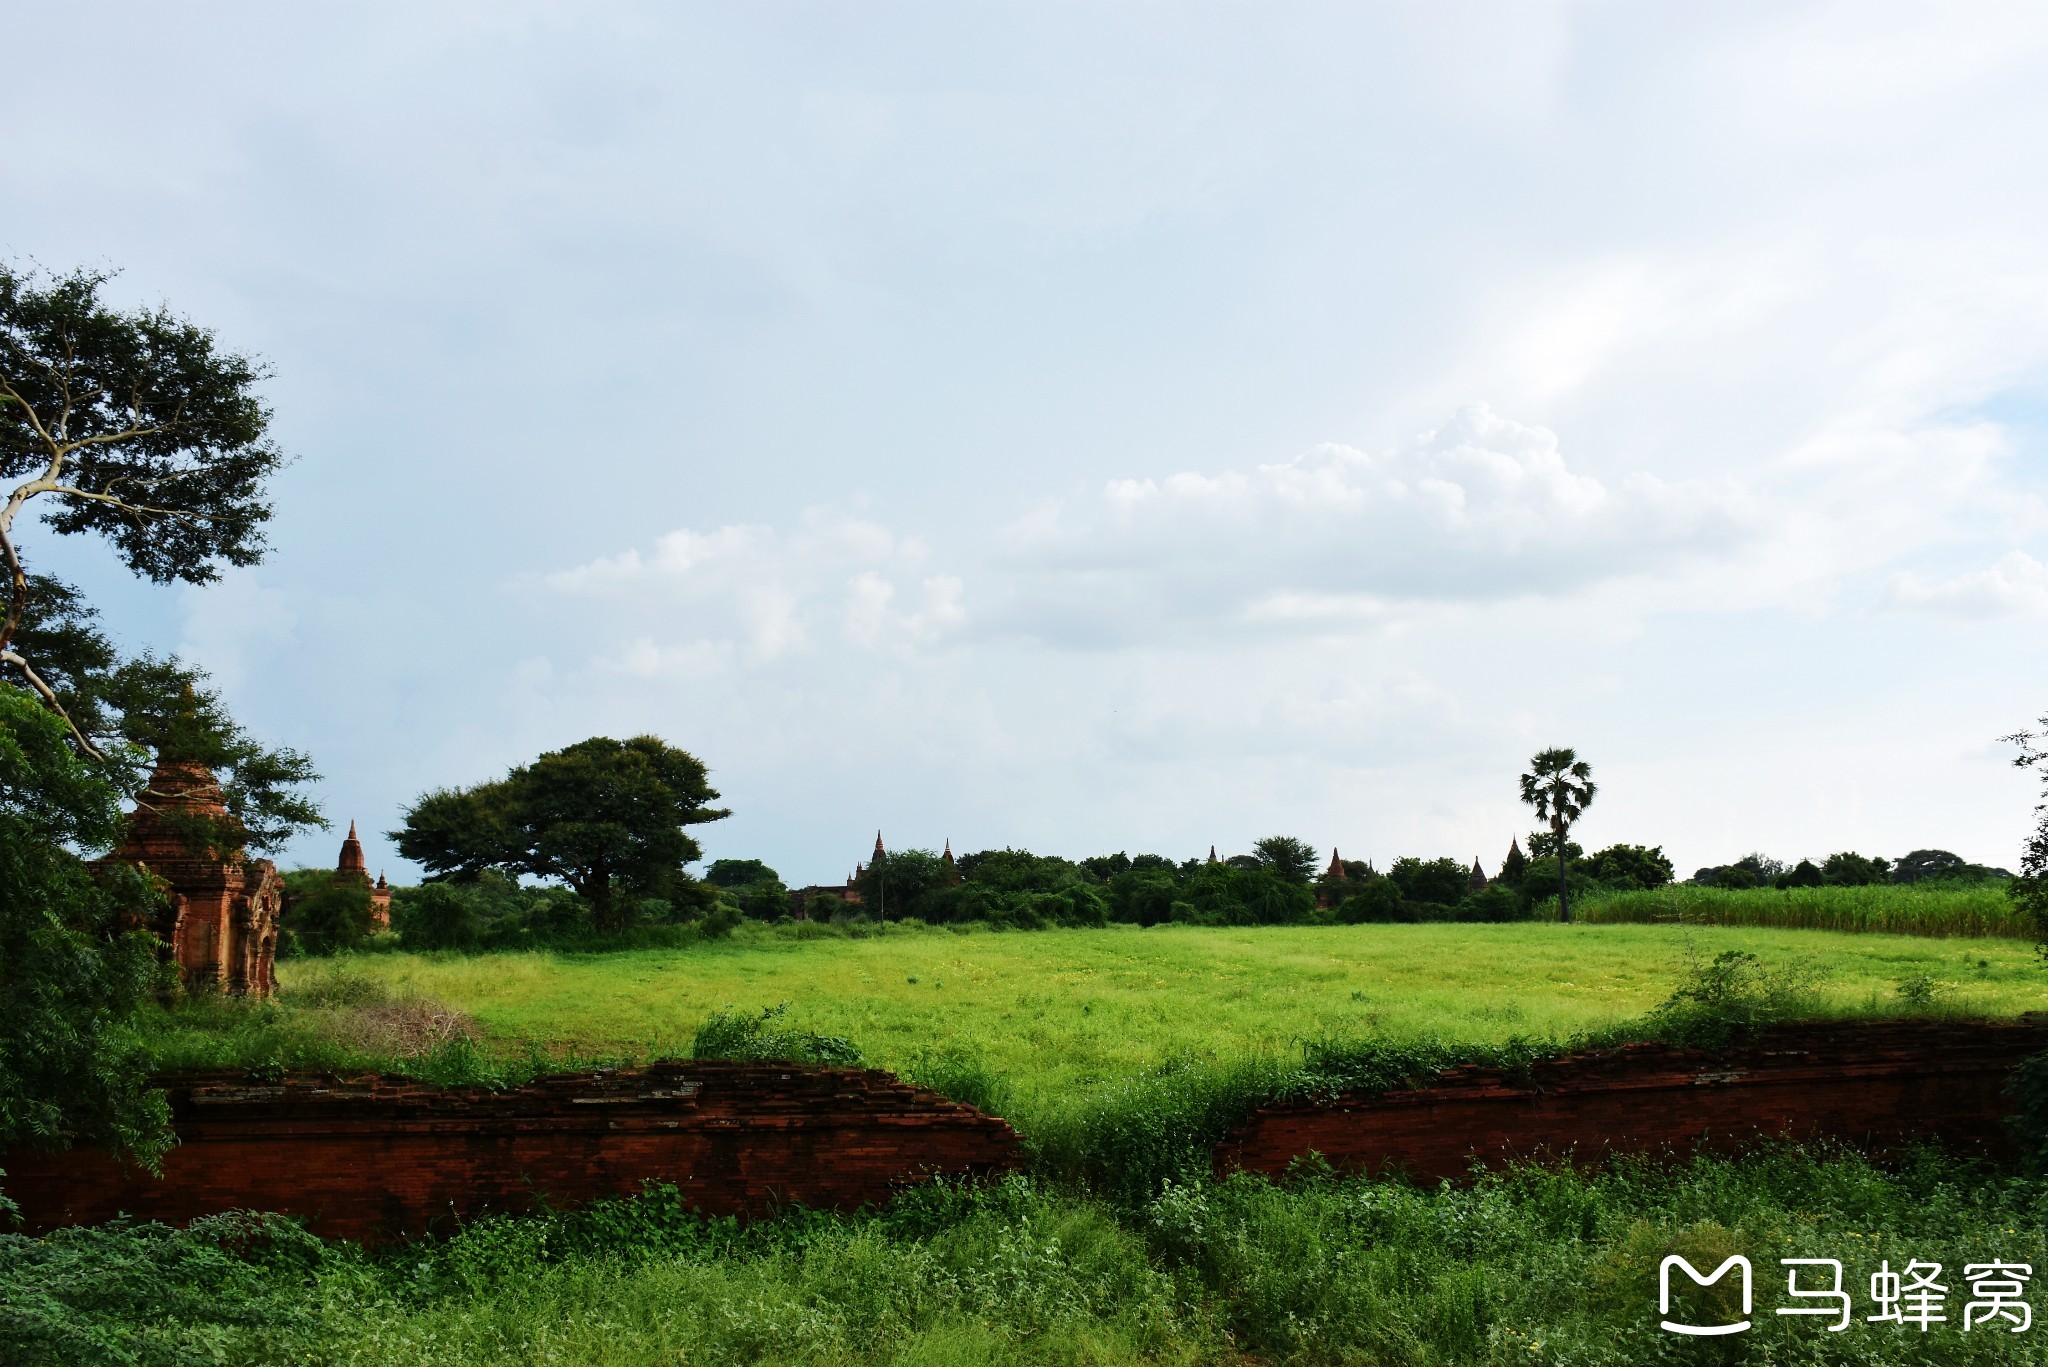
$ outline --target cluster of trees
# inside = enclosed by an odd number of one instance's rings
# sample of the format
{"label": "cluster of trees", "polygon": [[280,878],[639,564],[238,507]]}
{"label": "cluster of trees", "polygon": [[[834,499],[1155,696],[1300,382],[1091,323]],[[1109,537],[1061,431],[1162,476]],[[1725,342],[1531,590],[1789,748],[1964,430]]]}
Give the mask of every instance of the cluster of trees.
{"label": "cluster of trees", "polygon": [[1881,857],[1867,857],[1852,851],[1836,852],[1818,864],[1807,858],[1790,865],[1761,853],[1752,853],[1729,864],[1698,869],[1690,880],[1695,884],[1732,889],[1771,887],[1781,889],[1828,886],[1865,886],[1877,884],[1953,883],[1967,884],[2012,878],[2004,869],[1970,863],[1950,851],[1920,848],[1894,861]]}
{"label": "cluster of trees", "polygon": [[153,995],[174,999],[178,984],[149,928],[166,909],[161,886],[141,870],[92,864],[118,844],[125,800],[142,791],[152,759],[168,756],[206,764],[220,777],[225,814],[179,819],[193,853],[272,850],[320,817],[303,789],[317,777],[303,754],[264,747],[236,724],[202,674],[173,659],[125,654],[99,629],[93,604],[75,587],[31,568],[19,532],[100,536],[133,574],[158,584],[211,582],[223,566],[257,563],[270,510],[264,484],[283,458],[266,437],[270,414],[254,392],[263,367],[220,347],[211,333],[160,308],[125,312],[104,303],[101,271],[48,278],[0,264],[0,1145],[103,1142],[147,1158],[170,1142],[162,1094],[150,1091],[137,1014]]}
{"label": "cluster of trees", "polygon": [[[545,754],[494,781],[426,793],[406,811],[400,828],[389,833],[401,854],[429,870],[425,886],[393,893],[393,926],[406,945],[430,948],[497,948],[558,944],[620,934],[635,927],[689,925],[717,933],[736,925],[741,913],[722,904],[715,887],[690,875],[687,866],[703,856],[688,827],[727,817],[700,759],[651,735],[624,740],[596,737]],[[557,881],[560,887],[521,888],[522,875]]]}
{"label": "cluster of trees", "polygon": [[[1398,857],[1383,873],[1366,861],[1343,861],[1341,874],[1327,869],[1310,843],[1290,836],[1268,836],[1243,855],[1177,860],[1158,854],[1121,852],[1076,860],[1008,848],[968,853],[952,863],[936,851],[908,849],[885,853],[862,870],[855,901],[816,892],[802,909],[807,918],[825,920],[915,919],[930,924],[973,922],[1020,929],[1111,924],[1247,925],[1440,921],[1498,922],[1528,918],[1557,890],[1558,865],[1542,834],[1530,838],[1538,857],[1524,857],[1518,845],[1497,878],[1475,884],[1472,868],[1457,858]],[[1574,892],[1613,887],[1655,887],[1672,880],[1672,867],[1659,849],[1618,844],[1589,857],[1574,844],[1568,847]],[[774,871],[758,860],[719,860],[705,872],[721,903],[740,915],[771,921],[791,913],[790,895]]]}

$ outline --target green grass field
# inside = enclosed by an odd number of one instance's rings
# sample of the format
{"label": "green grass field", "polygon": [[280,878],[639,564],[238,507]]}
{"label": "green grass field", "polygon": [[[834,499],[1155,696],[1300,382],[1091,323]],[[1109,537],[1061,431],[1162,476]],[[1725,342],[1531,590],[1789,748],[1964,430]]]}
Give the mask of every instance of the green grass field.
{"label": "green grass field", "polygon": [[1001,933],[902,928],[863,938],[763,926],[689,948],[588,955],[421,956],[394,952],[285,964],[283,1003],[193,1005],[155,1019],[166,1062],[288,1060],[263,1051],[382,1019],[447,1020],[428,1000],[471,1016],[490,1050],[681,1055],[713,1012],[791,1003],[787,1024],[854,1039],[872,1062],[917,1073],[936,1049],[976,1057],[1010,1086],[1005,1106],[1034,1153],[1033,1174],[982,1187],[929,1186],[858,1216],[794,1213],[745,1228],[698,1221],[662,1192],[573,1213],[479,1220],[445,1241],[369,1253],[235,1215],[183,1230],[116,1225],[30,1241],[0,1235],[0,1356],[23,1361],[710,1364],[1244,1364],[1601,1367],[1766,1360],[1795,1367],[2039,1362],[2032,1339],[1944,1327],[1924,1340],[1860,1323],[1841,1336],[1775,1315],[1775,1279],[1760,1278],[1755,1341],[1697,1351],[1656,1329],[1656,1269],[1674,1251],[1708,1267],[1728,1255],[1842,1257],[1861,1286],[1881,1256],[1961,1263],[1998,1255],[2041,1265],[2048,1184],[1926,1153],[1887,1169],[1847,1151],[1766,1146],[1743,1159],[1629,1163],[1598,1172],[1527,1170],[1426,1190],[1366,1177],[1209,1178],[1206,1146],[1279,1075],[1270,1061],[1306,1039],[1500,1042],[1516,1036],[1555,1040],[1641,1020],[1701,961],[1738,949],[1773,967],[1820,969],[1820,1011],[1954,1010],[1995,1016],[2048,1007],[2048,974],[2020,941],[1706,926],[1536,923]]}
{"label": "green grass field", "polygon": [[2032,940],[2037,930],[2014,906],[2002,881],[1968,886],[1886,885],[1733,891],[1679,884],[1650,891],[1593,894],[1575,905],[1575,917],[1589,923],[1644,923],[1742,926],[1949,937],[1996,937]]}
{"label": "green grass field", "polygon": [[[971,934],[909,928],[867,938],[794,939],[764,930],[690,948],[595,955],[360,956],[345,971],[377,976],[395,995],[428,997],[474,1017],[491,1047],[514,1052],[530,1044],[587,1055],[685,1053],[697,1025],[719,1008],[790,1004],[789,1023],[853,1039],[877,1065],[904,1068],[929,1050],[964,1050],[1010,1082],[1026,1110],[1042,1098],[1070,1099],[1178,1056],[1219,1058],[1290,1049],[1301,1039],[1379,1036],[1489,1042],[1515,1037],[1558,1038],[1635,1019],[1669,995],[1688,959],[1740,948],[1776,965],[1808,960],[1824,969],[1823,997],[1837,1010],[1891,1009],[1901,979],[1932,977],[1948,1008],[1998,1016],[2048,1008],[2048,982],[2029,946],[2005,940],[1956,940],[1755,929],[1535,924],[1223,929],[1170,927]],[[334,969],[314,960],[284,966],[286,995]]]}

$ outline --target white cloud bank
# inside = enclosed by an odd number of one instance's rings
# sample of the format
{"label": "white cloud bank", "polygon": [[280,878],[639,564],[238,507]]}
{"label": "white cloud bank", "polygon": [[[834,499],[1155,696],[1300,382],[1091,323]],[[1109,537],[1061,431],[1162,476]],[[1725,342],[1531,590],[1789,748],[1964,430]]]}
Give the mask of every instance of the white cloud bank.
{"label": "white cloud bank", "polygon": [[1316,630],[1453,606],[1571,595],[1621,580],[1668,577],[1736,555],[1764,531],[1765,504],[1730,481],[1671,481],[1639,472],[1609,483],[1569,468],[1554,432],[1516,422],[1476,403],[1407,447],[1379,455],[1328,443],[1295,460],[1213,475],[1186,472],[1160,479],[1114,480],[1080,506],[1050,506],[1012,525],[1006,538],[1007,564],[1018,580],[1009,624],[1049,640],[1103,644],[1161,636],[1183,626]]}
{"label": "white cloud bank", "polygon": [[1896,573],[1886,582],[1880,604],[1890,610],[1919,612],[1960,621],[1983,621],[2008,617],[2048,615],[2048,567],[2023,551],[2012,551],[1991,567],[1929,584],[1911,572]]}
{"label": "white cloud bank", "polygon": [[840,645],[864,651],[900,651],[934,643],[964,623],[963,583],[956,575],[927,572],[927,551],[919,540],[898,535],[872,521],[813,510],[788,532],[761,525],[726,526],[706,533],[684,528],[666,534],[648,554],[632,549],[546,576],[547,587],[570,598],[623,611],[643,628],[617,653],[600,662],[604,669],[641,678],[704,679],[740,666],[760,666],[812,656]]}

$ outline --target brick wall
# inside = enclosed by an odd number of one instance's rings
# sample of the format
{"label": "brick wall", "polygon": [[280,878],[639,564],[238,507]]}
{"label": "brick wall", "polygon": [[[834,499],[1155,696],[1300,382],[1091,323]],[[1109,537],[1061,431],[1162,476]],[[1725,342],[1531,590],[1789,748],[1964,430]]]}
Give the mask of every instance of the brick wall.
{"label": "brick wall", "polygon": [[0,1158],[7,1194],[19,1203],[31,1232],[128,1215],[172,1221],[240,1207],[304,1215],[323,1236],[371,1239],[426,1232],[484,1212],[527,1209],[540,1197],[558,1207],[637,1190],[647,1181],[674,1183],[690,1203],[711,1214],[756,1213],[785,1202],[838,1210],[886,1200],[899,1187],[931,1175],[1011,1169],[1022,1161],[1009,1125],[879,1072],[747,1063],[701,1062],[546,1078],[514,1091],[438,1090],[389,1077],[293,1077],[261,1084],[240,1073],[194,1074],[167,1080],[180,1145],[165,1157],[161,1180],[88,1149],[53,1155],[17,1151]]}
{"label": "brick wall", "polygon": [[2003,1090],[2013,1065],[2048,1046],[2048,1018],[2030,1017],[2016,1023],[1933,1021],[1847,1022],[1774,1030],[1750,1046],[1715,1052],[1643,1043],[1539,1064],[1523,1077],[1477,1067],[1452,1070],[1423,1087],[1372,1097],[1353,1095],[1260,1110],[1216,1149],[1218,1174],[1239,1168],[1276,1174],[1312,1150],[1343,1171],[1403,1171],[1422,1179],[1462,1176],[1475,1160],[1571,1153],[1587,1159],[1610,1153],[1735,1146],[1760,1136],[1830,1137],[1880,1152],[1917,1139],[1994,1152],[2010,1149]]}

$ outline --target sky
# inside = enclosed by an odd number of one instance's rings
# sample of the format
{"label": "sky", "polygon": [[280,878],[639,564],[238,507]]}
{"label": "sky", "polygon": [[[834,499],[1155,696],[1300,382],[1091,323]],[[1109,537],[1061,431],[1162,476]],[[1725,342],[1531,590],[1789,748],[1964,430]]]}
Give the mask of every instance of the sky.
{"label": "sky", "polygon": [[1353,858],[1498,857],[1532,824],[1515,782],[1536,749],[1574,746],[1601,783],[1579,839],[1661,845],[1683,873],[1756,850],[1784,859],[1936,847],[2011,868],[2037,795],[2000,739],[2048,710],[2048,11],[2035,4],[782,4],[5,4],[10,47],[68,58],[12,64],[1,90],[0,259],[47,268],[116,267],[115,302],[169,306],[269,364],[274,437],[287,452],[266,559],[204,588],[137,584],[96,544],[26,528],[29,563],[86,585],[125,645],[177,651],[206,668],[255,735],[311,754],[332,828],[296,840],[283,862],[327,865],[353,819],[376,867],[412,879],[386,835],[423,791],[478,782],[585,736],[653,733],[703,758],[733,815],[697,829],[709,858],[764,858],[792,885],[841,879],[881,832],[892,847],[1225,855],[1280,832]]}

